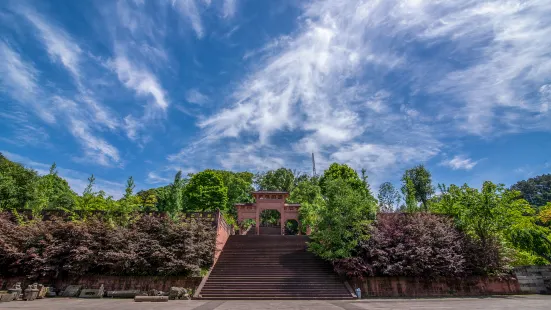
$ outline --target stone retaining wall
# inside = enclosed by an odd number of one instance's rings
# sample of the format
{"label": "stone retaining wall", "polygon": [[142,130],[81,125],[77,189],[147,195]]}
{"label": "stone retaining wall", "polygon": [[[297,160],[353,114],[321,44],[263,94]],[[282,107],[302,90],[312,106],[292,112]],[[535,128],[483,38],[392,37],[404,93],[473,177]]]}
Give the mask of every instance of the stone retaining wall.
{"label": "stone retaining wall", "polygon": [[362,298],[379,297],[415,297],[470,296],[517,294],[521,293],[519,282],[513,277],[472,277],[461,279],[434,279],[428,280],[415,278],[401,277],[369,277],[362,279],[353,279],[349,281],[353,289],[360,287],[362,294]]}
{"label": "stone retaining wall", "polygon": [[551,294],[551,266],[529,266],[515,267],[514,272],[517,278],[520,285],[520,288],[523,293],[534,294]]}

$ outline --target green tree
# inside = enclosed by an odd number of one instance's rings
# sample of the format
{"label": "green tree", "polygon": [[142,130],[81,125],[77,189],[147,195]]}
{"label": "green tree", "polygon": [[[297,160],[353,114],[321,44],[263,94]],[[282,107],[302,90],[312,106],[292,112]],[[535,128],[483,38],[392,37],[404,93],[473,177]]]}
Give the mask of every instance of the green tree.
{"label": "green tree", "polygon": [[184,194],[184,203],[186,211],[213,211],[217,209],[223,210],[227,207],[228,195],[228,190],[218,175],[212,171],[204,171],[193,175],[185,189]]}
{"label": "green tree", "polygon": [[336,178],[332,180],[325,179],[324,185],[325,189],[326,205],[319,210],[319,222],[316,228],[311,235],[310,250],[320,257],[329,260],[351,257],[359,242],[368,238],[367,229],[371,221],[375,216],[377,207],[376,200],[372,197],[367,196],[364,191],[359,191],[350,184],[347,180],[340,178]]}
{"label": "green tree", "polygon": [[461,187],[453,185],[448,188],[442,185],[440,187],[442,191],[440,199],[435,200],[430,209],[434,212],[446,214],[454,217],[459,228],[479,240],[483,246],[497,239],[502,241],[506,244],[519,250],[531,252],[545,259],[549,258],[551,246],[548,242],[549,230],[535,224],[537,218],[534,211],[526,200],[522,199],[520,192],[508,190],[501,184],[495,184],[486,180],[480,191],[465,185]]}
{"label": "green tree", "polygon": [[409,212],[415,212],[419,210],[416,194],[415,186],[412,180],[408,177],[406,177],[404,181],[404,186],[402,186],[402,193],[404,194],[405,200],[405,205],[402,211]]}
{"label": "green tree", "polygon": [[96,211],[110,211],[117,210],[118,206],[116,201],[114,201],[112,197],[107,195],[103,190],[96,192],[94,191],[95,181],[96,180],[93,174],[88,178],[89,183],[88,184],[83,192],[82,196],[77,199],[77,209],[83,211],[85,214],[89,212]]}
{"label": "green tree", "polygon": [[254,190],[253,185],[253,181],[254,175],[249,172],[234,172],[222,170],[204,170],[212,172],[218,176],[227,190],[227,201],[226,206],[220,209],[234,217],[237,215],[234,205],[238,203],[254,202],[250,193]]}
{"label": "green tree", "polygon": [[296,179],[295,174],[291,169],[284,168],[280,168],[275,170],[271,170],[264,173],[260,173],[255,176],[255,182],[257,185],[259,190],[278,191],[282,191],[291,192],[294,186],[296,185],[295,180]]}
{"label": "green tree", "polygon": [[321,193],[321,189],[315,180],[304,180],[297,185],[290,194],[289,202],[301,204],[300,212],[299,216],[303,232],[308,227],[315,228],[319,221],[319,213],[321,209],[325,207],[325,201]]}
{"label": "green tree", "polygon": [[327,185],[330,181],[340,179],[345,181],[353,189],[362,191],[368,194],[368,185],[366,188],[367,180],[367,176],[365,180],[360,179],[356,171],[347,165],[345,164],[332,163],[328,169],[324,171],[323,175],[320,177],[319,184],[323,195],[327,195]]}
{"label": "green tree", "polygon": [[429,207],[428,203],[431,197],[434,193],[434,189],[432,185],[431,176],[430,172],[422,165],[419,165],[411,169],[406,170],[402,178],[402,193],[406,194],[409,190],[407,188],[407,183],[409,179],[412,183],[415,190],[415,195],[416,201],[420,203],[424,211],[427,211]]}
{"label": "green tree", "polygon": [[391,212],[395,209],[397,209],[401,200],[401,196],[399,192],[391,182],[385,182],[380,185],[378,195],[379,208],[381,212]]}
{"label": "green tree", "polygon": [[77,201],[77,195],[70,187],[66,180],[58,176],[55,163],[51,166],[49,174],[40,177],[39,184],[39,188],[46,199],[46,204],[44,207],[48,209],[57,209],[71,211],[75,209]]}
{"label": "green tree", "polygon": [[186,181],[182,177],[182,171],[178,171],[175,175],[173,183],[169,187],[169,191],[166,203],[166,208],[162,211],[165,211],[172,215],[176,214],[184,209],[183,200],[183,192]]}
{"label": "green tree", "polygon": [[119,200],[119,203],[120,211],[124,213],[128,213],[136,211],[138,209],[140,200],[138,196],[134,195],[133,191],[135,187],[135,184],[132,176],[130,176],[127,181],[127,185],[126,187],[124,196]]}
{"label": "green tree", "polygon": [[157,191],[154,189],[147,189],[149,190],[143,190],[139,191],[136,195],[138,198],[139,205],[141,206],[141,210],[148,212],[153,211],[158,211],[157,206],[158,202]]}
{"label": "green tree", "polygon": [[528,201],[532,206],[537,207],[544,206],[546,203],[551,202],[551,174],[546,174],[518,182],[511,187],[512,191],[513,190],[519,191],[524,199]]}
{"label": "green tree", "polygon": [[11,161],[0,153],[0,210],[11,209],[34,209],[43,208],[45,203],[43,192],[39,191],[38,182],[39,184],[39,177],[35,170],[26,168],[22,165]]}

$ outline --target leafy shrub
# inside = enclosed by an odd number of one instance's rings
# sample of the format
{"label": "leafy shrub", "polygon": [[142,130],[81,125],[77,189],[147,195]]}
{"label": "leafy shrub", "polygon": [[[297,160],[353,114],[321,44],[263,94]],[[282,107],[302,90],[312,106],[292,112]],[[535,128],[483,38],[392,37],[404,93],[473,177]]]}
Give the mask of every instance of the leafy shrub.
{"label": "leafy shrub", "polygon": [[7,214],[0,214],[0,276],[52,277],[77,276],[88,274],[117,275],[184,275],[199,274],[202,268],[209,267],[212,263],[215,244],[215,232],[210,224],[199,222],[186,223],[173,221],[168,218],[143,215],[125,227],[112,225],[106,221],[96,218],[80,222],[65,221],[57,219],[46,221],[35,220],[17,225]]}
{"label": "leafy shrub", "polygon": [[371,227],[371,236],[368,240],[361,242],[355,257],[334,261],[334,267],[339,273],[354,277],[371,276],[391,276],[434,277],[461,276],[472,274],[486,274],[500,269],[502,265],[498,248],[495,243],[482,250],[481,246],[456,229],[452,220],[446,217],[425,213],[413,213],[411,214],[380,214],[377,220]]}

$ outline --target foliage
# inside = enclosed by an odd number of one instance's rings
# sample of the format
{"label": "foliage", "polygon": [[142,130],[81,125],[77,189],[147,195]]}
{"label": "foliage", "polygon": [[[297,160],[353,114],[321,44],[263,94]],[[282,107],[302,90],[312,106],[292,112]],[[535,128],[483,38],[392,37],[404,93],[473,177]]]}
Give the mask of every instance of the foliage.
{"label": "foliage", "polygon": [[253,185],[253,181],[254,175],[249,172],[235,172],[220,170],[204,170],[206,171],[210,171],[217,175],[227,189],[227,199],[226,206],[219,208],[234,217],[238,216],[234,205],[237,203],[242,203],[253,202],[253,197],[249,194],[254,190]]}
{"label": "foliage", "polygon": [[325,207],[325,201],[322,196],[321,189],[317,184],[316,179],[306,180],[301,182],[293,189],[288,200],[293,203],[300,203],[301,205],[299,212],[300,219],[304,233],[306,228],[307,227],[316,227],[319,221],[319,213],[321,209]]}
{"label": "foliage", "polygon": [[528,250],[546,259],[550,256],[550,248],[545,240],[549,234],[548,230],[535,224],[536,218],[535,213],[526,200],[520,198],[520,192],[508,190],[502,185],[497,185],[487,181],[483,185],[481,191],[464,185],[460,187],[453,185],[448,188],[441,185],[442,194],[439,199],[435,200],[431,208],[435,212],[453,216],[458,227],[479,241],[484,246],[494,239],[500,240],[521,250]]}
{"label": "foliage", "polygon": [[201,269],[209,267],[212,263],[215,244],[215,233],[210,223],[193,222],[189,223],[177,222],[167,218],[162,218],[145,215],[137,218],[127,227],[115,226],[96,218],[90,218],[86,221],[63,221],[59,220],[47,221],[36,220],[20,225],[13,222],[8,214],[0,214],[0,276],[54,277],[63,276],[78,276],[86,274],[119,275],[198,275]]}
{"label": "foliage", "polygon": [[221,179],[214,171],[203,171],[192,176],[184,191],[184,203],[186,211],[213,211],[219,209],[223,210],[227,208],[228,194],[227,196],[228,191]]}
{"label": "foliage", "polygon": [[[406,170],[402,178],[402,192],[406,198],[407,201],[409,192],[410,196],[414,192],[415,198],[418,203],[420,203],[424,211],[428,211],[428,203],[431,197],[434,193],[434,189],[432,185],[431,176],[430,172],[422,165],[415,166],[417,167]],[[412,185],[408,185],[408,181],[412,183],[414,191],[409,187]],[[406,202],[406,206],[409,210],[412,206]]]}
{"label": "foliage", "polygon": [[138,203],[140,206],[142,211],[149,212],[157,210],[157,205],[159,201],[159,199],[157,195],[157,191],[154,189],[149,189],[147,190],[142,190],[138,192],[137,192],[136,196],[138,197]]}
{"label": "foliage", "polygon": [[178,212],[181,212],[183,209],[183,192],[186,180],[182,179],[182,172],[181,170],[176,173],[173,183],[169,187],[168,197],[167,202],[167,207],[166,211],[173,216]]}
{"label": "foliage", "polygon": [[410,178],[406,176],[404,180],[404,185],[402,188],[402,192],[404,193],[405,199],[405,205],[403,209],[403,211],[411,213],[419,210],[417,199],[416,201],[416,192],[415,187],[413,182]]}
{"label": "foliage", "polygon": [[312,234],[309,246],[310,250],[322,258],[330,260],[349,257],[352,255],[359,242],[367,238],[367,228],[370,222],[374,218],[377,207],[375,199],[373,197],[366,195],[364,190],[358,190],[349,180],[338,178],[331,180],[325,179],[325,187],[326,205],[319,210],[319,221],[316,228]]}
{"label": "foliage", "polygon": [[345,181],[353,190],[366,190],[366,180],[361,180],[357,173],[357,172],[347,165],[345,164],[332,163],[328,169],[324,171],[324,174],[320,177],[319,184],[323,195],[327,195],[328,183],[332,180],[340,179]]}
{"label": "foliage", "polygon": [[520,181],[510,187],[513,190],[519,191],[524,199],[529,202],[532,206],[536,207],[543,206],[547,203],[551,202],[551,174],[546,174],[539,176]]}
{"label": "foliage", "polygon": [[24,208],[38,210],[46,204],[37,185],[38,185],[40,176],[34,170],[25,168],[21,164],[15,163],[9,160],[0,153],[0,209],[19,209]]}
{"label": "foliage", "polygon": [[296,180],[295,173],[290,169],[284,168],[280,168],[275,170],[271,170],[264,173],[260,173],[255,176],[255,182],[257,185],[259,190],[278,191],[282,191],[291,192],[296,184]]}
{"label": "foliage", "polygon": [[400,276],[423,277],[453,277],[471,274],[486,273],[483,269],[490,265],[494,272],[502,269],[501,262],[498,257],[493,256],[494,262],[489,262],[478,259],[473,251],[478,246],[465,235],[455,228],[452,220],[446,217],[425,213],[397,213],[393,214],[381,214],[370,230],[371,237],[361,243],[356,257],[338,260],[334,262],[335,269],[340,273],[348,274],[350,276]]}
{"label": "foliage", "polygon": [[382,212],[391,212],[397,208],[401,200],[401,196],[398,190],[394,186],[393,184],[389,182],[381,183],[378,194],[379,210]]}

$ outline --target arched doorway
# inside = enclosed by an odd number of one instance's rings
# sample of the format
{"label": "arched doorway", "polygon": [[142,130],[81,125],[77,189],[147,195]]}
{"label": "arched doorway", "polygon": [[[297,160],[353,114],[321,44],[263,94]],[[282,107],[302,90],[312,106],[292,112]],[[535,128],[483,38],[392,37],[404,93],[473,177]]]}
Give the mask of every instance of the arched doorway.
{"label": "arched doorway", "polygon": [[[279,226],[279,234],[285,235],[286,231],[285,225],[289,219],[297,222],[290,224],[290,230],[295,232],[295,227],[300,227],[299,214],[300,204],[292,203],[285,203],[289,195],[287,192],[265,191],[256,191],[251,193],[255,199],[255,203],[242,203],[234,204],[237,210],[238,220],[240,227],[240,234],[250,234],[250,226],[247,226],[251,219],[255,221],[254,233],[258,235],[268,233],[265,228],[262,234],[260,230],[261,225],[268,227],[275,225]],[[296,228],[300,236],[301,233],[300,229]],[[270,233],[275,232],[275,229],[270,229]]]}
{"label": "arched doorway", "polygon": [[281,235],[281,213],[277,210],[269,209],[265,209],[260,212],[259,235]]}
{"label": "arched doorway", "polygon": [[300,229],[298,221],[295,219],[290,219],[285,222],[285,235],[298,235],[299,233],[299,229]]}

